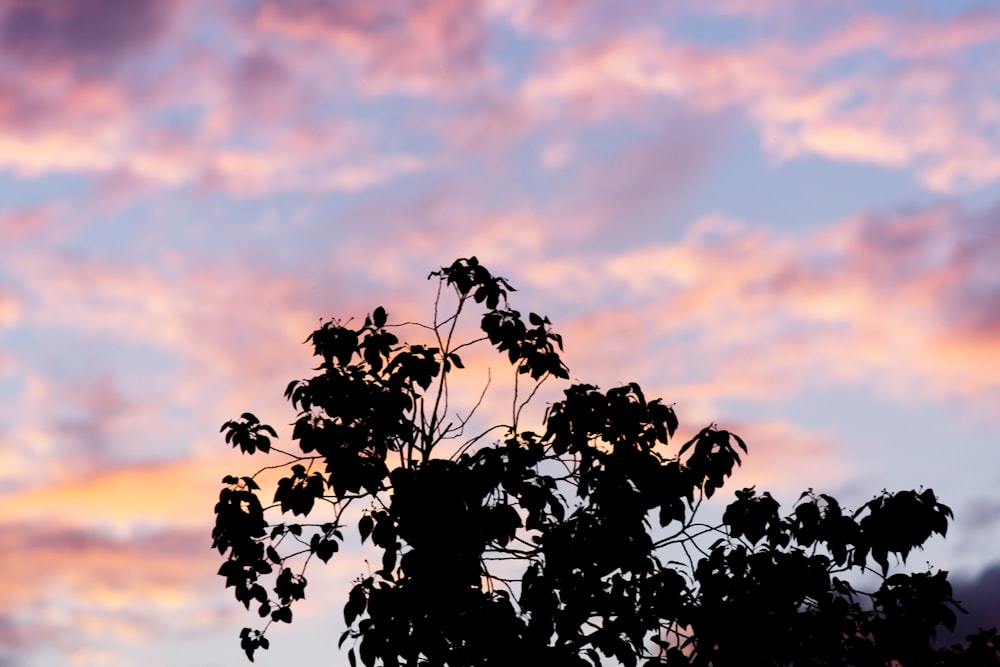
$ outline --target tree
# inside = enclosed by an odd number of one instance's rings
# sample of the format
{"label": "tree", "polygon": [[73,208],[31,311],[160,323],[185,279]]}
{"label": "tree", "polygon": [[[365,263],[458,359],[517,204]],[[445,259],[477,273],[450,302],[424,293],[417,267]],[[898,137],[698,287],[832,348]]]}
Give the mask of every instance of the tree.
{"label": "tree", "polygon": [[[570,380],[561,357],[562,341],[547,318],[530,312],[527,321],[506,300],[513,287],[470,257],[430,274],[439,284],[432,324],[390,324],[385,308],[376,307],[359,328],[331,319],[307,337],[320,361],[315,377],[290,383],[284,394],[298,411],[292,434],[300,453],[286,452],[271,444],[277,433],[249,412],[223,425],[227,442],[249,454],[275,452],[285,459],[250,476],[223,478],[212,545],[226,558],[219,571],[244,607],[257,609],[265,628],[242,630],[242,647],[249,659],[270,645],[265,632],[272,623],[292,622],[292,606],[306,594],[305,570],[315,557],[326,562],[338,552],[349,523],[376,550],[378,569],[359,576],[343,607],[350,665],[506,666],[528,657],[539,664],[597,666],[610,661],[623,665],[1000,665],[996,631],[980,632],[966,646],[934,647],[936,630],[953,627],[960,608],[943,571],[905,573],[894,567],[934,534],[945,535],[951,512],[930,490],[883,492],[854,512],[846,511],[829,495],[806,491],[786,516],[770,493],[739,489],[717,524],[699,521],[698,511],[723,485],[748,449],[741,437],[710,424],[684,444],[673,440],[679,423],[673,407],[658,399],[648,400],[635,382],[603,391],[591,384],[568,384],[563,399],[548,406],[541,434],[518,428],[521,411],[545,379]],[[486,343],[508,358],[517,379],[532,387],[527,400],[513,396],[511,422],[465,437],[474,409],[456,422],[446,422],[449,378],[465,368],[458,352]],[[477,338],[457,340],[458,320],[477,304],[483,309]],[[284,469],[266,508],[257,493],[262,473]],[[425,332],[431,343],[401,343],[395,332],[407,327]],[[439,320],[443,292],[454,292],[454,311]],[[876,582],[863,591],[861,574]]]}

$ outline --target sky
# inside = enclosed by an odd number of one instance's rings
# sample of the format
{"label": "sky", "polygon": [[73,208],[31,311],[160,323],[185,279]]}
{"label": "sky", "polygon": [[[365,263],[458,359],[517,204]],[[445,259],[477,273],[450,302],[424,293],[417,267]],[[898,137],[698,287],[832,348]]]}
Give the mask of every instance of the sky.
{"label": "sky", "polygon": [[[0,666],[244,665],[238,630],[256,621],[224,589],[210,535],[221,477],[252,472],[265,464],[227,449],[218,426],[248,409],[275,426],[286,447],[295,413],[281,395],[288,381],[312,374],[306,337],[324,318],[361,318],[382,304],[393,319],[429,321],[435,292],[427,273],[471,254],[514,285],[513,307],[548,315],[565,340],[572,379],[608,388],[631,381],[673,404],[688,434],[711,422],[741,434],[751,451],[730,487],[768,489],[789,509],[807,487],[856,508],[883,489],[932,488],[956,515],[947,538],[910,557],[910,566],[945,568],[979,625],[1000,622],[1000,454],[1000,5],[990,2],[815,0],[259,0],[61,0],[0,0],[0,572]],[[333,643],[342,630],[343,587],[366,571],[357,546],[309,574],[309,598],[296,608],[296,623],[273,628],[260,666],[311,658],[345,666]],[[465,396],[478,396],[485,356],[469,368]]]}

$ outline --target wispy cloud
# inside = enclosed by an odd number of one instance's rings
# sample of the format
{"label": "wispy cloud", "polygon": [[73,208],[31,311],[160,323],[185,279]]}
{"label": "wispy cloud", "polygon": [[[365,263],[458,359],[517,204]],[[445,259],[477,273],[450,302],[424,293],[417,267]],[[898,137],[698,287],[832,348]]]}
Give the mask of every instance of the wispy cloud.
{"label": "wispy cloud", "polygon": [[[994,14],[981,12],[958,17],[946,26],[944,40],[929,37],[940,29],[938,22],[907,22],[895,17],[869,15],[832,28],[813,44],[795,43],[779,38],[763,39],[744,47],[706,47],[671,38],[653,28],[598,38],[559,52],[526,80],[521,92],[530,105],[553,108],[581,123],[603,121],[615,113],[638,114],[654,97],[673,99],[697,113],[735,107],[756,125],[764,144],[777,159],[786,160],[806,154],[914,170],[928,188],[945,191],[988,184],[1000,177],[996,143],[986,138],[994,135],[998,120],[989,112],[998,82],[965,59],[1000,33],[1000,22]],[[958,90],[976,91],[960,97]]]}
{"label": "wispy cloud", "polygon": [[188,613],[199,622],[217,624],[223,617],[211,614],[222,596],[205,595],[205,585],[211,583],[213,560],[201,533],[175,531],[147,534],[140,540],[123,540],[70,528],[50,527],[6,521],[0,531],[0,562],[9,578],[0,597],[5,650],[16,663],[32,658],[38,646],[45,646],[66,662],[97,660],[101,664],[120,664],[125,654],[153,638],[185,627]]}
{"label": "wispy cloud", "polygon": [[356,79],[362,90],[374,93],[398,91],[414,94],[448,94],[496,75],[486,56],[486,24],[480,5],[452,0],[428,0],[408,6],[385,4],[375,6],[362,2],[345,2],[334,5],[312,0],[282,0],[261,5],[255,17],[254,28],[298,40],[310,40],[330,49],[330,56],[346,56],[358,70]]}

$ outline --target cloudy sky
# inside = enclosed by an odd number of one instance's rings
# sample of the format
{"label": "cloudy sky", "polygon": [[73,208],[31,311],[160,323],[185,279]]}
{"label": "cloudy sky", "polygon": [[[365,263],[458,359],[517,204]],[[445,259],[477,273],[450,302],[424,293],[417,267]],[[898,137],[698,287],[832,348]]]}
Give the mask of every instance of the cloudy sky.
{"label": "cloudy sky", "polygon": [[[931,487],[956,513],[950,536],[910,559],[947,569],[972,607],[1000,584],[1000,26],[1000,7],[994,3],[832,0],[217,0],[0,0],[0,572],[0,665],[244,665],[238,630],[253,621],[224,589],[209,536],[220,477],[264,465],[228,451],[217,430],[222,422],[249,409],[276,426],[286,445],[294,412],[280,396],[288,380],[311,374],[305,337],[324,317],[361,317],[382,303],[393,317],[430,319],[434,291],[427,272],[473,253],[518,288],[513,306],[548,314],[563,334],[572,377],[607,388],[630,380],[672,403],[689,432],[713,421],[744,436],[751,452],[735,484],[771,489],[787,507],[809,486],[857,507],[882,489]],[[262,666],[311,657],[333,662],[344,582],[365,572],[362,561],[342,558],[317,571],[293,626],[276,627]]]}

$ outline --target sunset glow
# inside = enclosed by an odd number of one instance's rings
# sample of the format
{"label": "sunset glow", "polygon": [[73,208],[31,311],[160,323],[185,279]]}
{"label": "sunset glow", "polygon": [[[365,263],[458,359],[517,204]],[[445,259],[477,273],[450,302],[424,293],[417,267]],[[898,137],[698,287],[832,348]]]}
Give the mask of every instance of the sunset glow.
{"label": "sunset glow", "polygon": [[[0,0],[0,567],[0,666],[240,665],[239,628],[257,621],[224,590],[210,536],[220,479],[266,466],[227,448],[218,427],[247,409],[274,426],[288,449],[294,412],[281,395],[288,381],[312,374],[306,337],[325,317],[360,318],[383,304],[394,321],[431,319],[435,287],[427,273],[471,254],[515,287],[514,308],[547,314],[564,339],[572,379],[608,387],[632,381],[676,407],[684,434],[713,422],[744,436],[750,455],[729,490],[757,484],[789,507],[810,486],[856,508],[882,489],[932,488],[957,517],[947,540],[910,559],[949,570],[958,596],[968,592],[979,625],[1000,623],[1000,604],[979,598],[1000,569],[1000,11],[994,3],[753,0],[238,0],[204,3],[187,0]],[[343,586],[365,567],[355,548],[314,572],[294,626],[275,627],[256,665],[285,665],[305,656],[347,666],[331,645],[343,628]],[[469,376],[453,385],[474,404],[490,366],[498,404],[483,407],[486,420],[503,409],[504,361],[469,352]],[[553,381],[536,403],[535,421],[562,387]]]}

